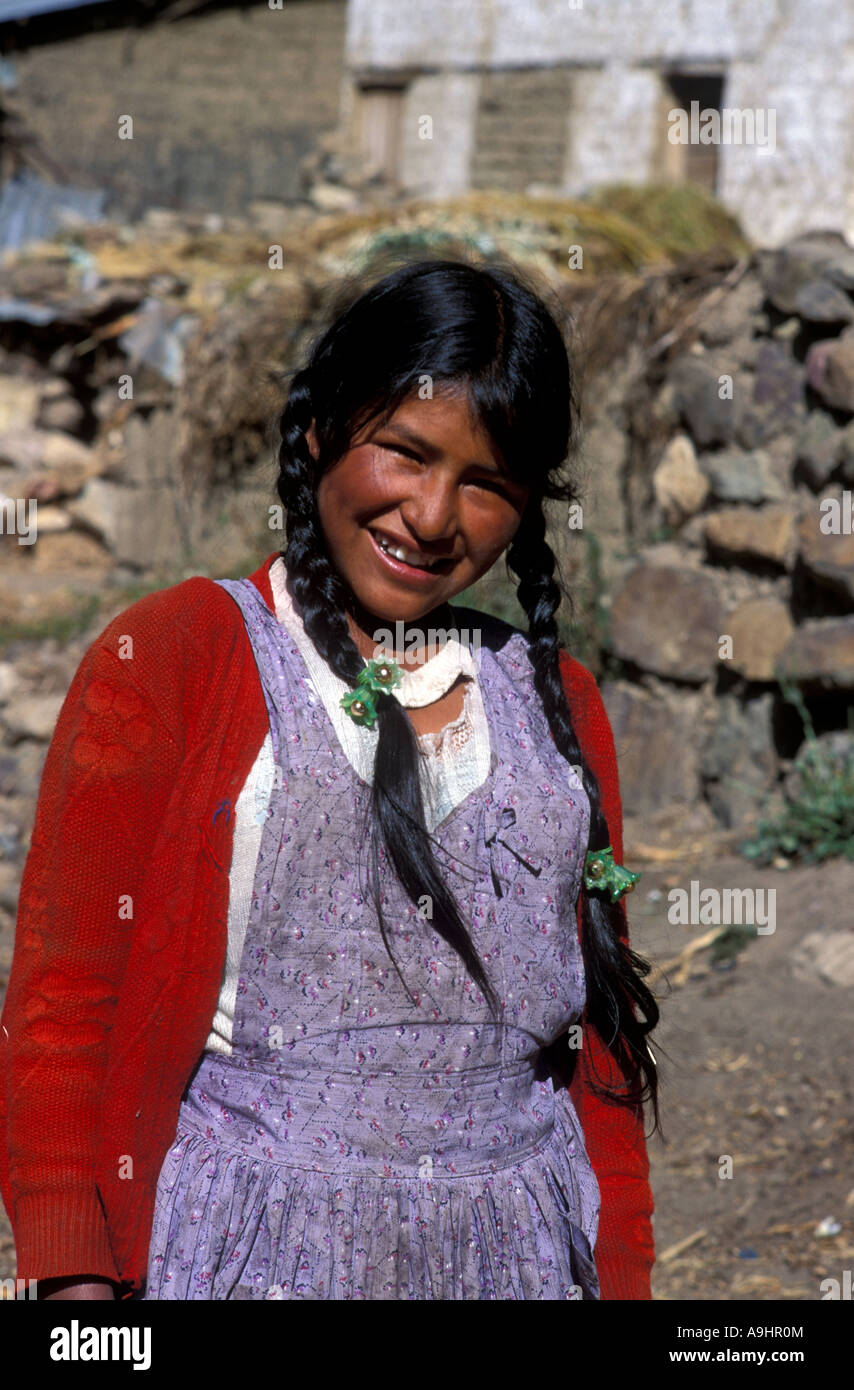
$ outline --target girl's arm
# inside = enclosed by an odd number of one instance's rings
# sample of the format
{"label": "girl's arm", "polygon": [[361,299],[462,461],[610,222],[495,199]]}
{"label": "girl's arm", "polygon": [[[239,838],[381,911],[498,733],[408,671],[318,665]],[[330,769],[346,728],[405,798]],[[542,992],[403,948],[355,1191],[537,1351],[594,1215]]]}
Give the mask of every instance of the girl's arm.
{"label": "girl's arm", "polygon": [[113,1296],[109,1281],[119,1281],[94,1173],[101,1125],[100,1101],[111,1026],[134,926],[126,908],[136,896],[176,769],[179,737],[173,726],[182,666],[176,655],[175,623],[155,621],[162,595],[153,594],[121,613],[88,648],[63,704],[43,770],[32,837],[21,883],[12,969],[0,1029],[0,1187],[16,1239],[18,1277],[73,1280],[79,1289],[99,1281],[96,1295],[54,1290],[56,1297]]}
{"label": "girl's arm", "polygon": [[651,1300],[651,1269],[655,1259],[652,1224],[653,1204],[642,1116],[630,1107],[603,1102],[589,1088],[588,1068],[595,1061],[601,1079],[618,1078],[614,1060],[594,1029],[587,1028],[578,1067],[569,1091],[583,1132],[587,1151],[600,1187],[601,1203],[598,1240],[594,1251],[602,1300]]}
{"label": "girl's arm", "polygon": [[[590,1088],[590,1077],[598,1074],[601,1085],[622,1081],[613,1056],[595,1029],[584,1028],[584,1041],[569,1091],[584,1134],[586,1148],[600,1186],[601,1214],[595,1255],[602,1299],[643,1300],[651,1299],[651,1270],[654,1260],[652,1217],[654,1211],[642,1110],[601,1100]],[[616,862],[622,862],[622,810],[613,733],[594,676],[564,651],[561,655],[562,673],[576,733],[589,767],[599,782],[602,808]],[[629,940],[625,898],[620,905],[624,939]]]}
{"label": "girl's arm", "polygon": [[41,1281],[39,1285],[39,1295],[46,1301],[52,1300],[73,1301],[96,1301],[115,1300],[116,1297],[113,1284],[107,1280],[84,1276],[89,1282],[81,1282],[74,1279],[62,1279]]}

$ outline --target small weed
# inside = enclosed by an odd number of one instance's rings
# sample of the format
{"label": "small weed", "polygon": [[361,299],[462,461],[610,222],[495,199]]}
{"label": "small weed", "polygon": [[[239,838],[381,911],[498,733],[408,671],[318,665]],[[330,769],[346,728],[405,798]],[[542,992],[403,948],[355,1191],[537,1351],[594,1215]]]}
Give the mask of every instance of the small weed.
{"label": "small weed", "polygon": [[[805,728],[806,748],[798,757],[794,791],[787,792],[783,810],[775,816],[760,820],[755,838],[740,846],[743,856],[764,865],[781,855],[812,863],[838,856],[854,859],[854,736],[842,759],[818,741],[801,692],[791,684],[781,681],[784,698],[797,709]],[[847,720],[853,737],[852,713],[850,709]]]}

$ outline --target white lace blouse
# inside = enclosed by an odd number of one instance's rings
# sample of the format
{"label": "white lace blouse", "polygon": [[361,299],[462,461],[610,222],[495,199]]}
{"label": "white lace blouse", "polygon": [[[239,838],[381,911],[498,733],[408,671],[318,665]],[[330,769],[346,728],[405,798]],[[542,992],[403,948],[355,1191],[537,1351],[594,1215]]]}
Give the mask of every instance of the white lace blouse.
{"label": "white lace blouse", "polygon": [[[230,874],[227,951],[218,1006],[206,1046],[208,1050],[230,1054],[233,1021],[239,973],[262,830],[275,774],[271,736],[268,732],[236,802],[233,853]],[[432,831],[454,808],[487,779],[491,755],[489,730],[474,661],[464,688],[463,712],[440,731],[418,735],[424,803],[428,828]],[[284,563],[280,557],[269,567],[276,617],[294,639],[306,661],[312,686],[324,705],[335,728],[342,753],[365,781],[370,783],[378,731],[355,724],[338,702],[351,687],[337,676],[315,650],[286,590]],[[419,668],[421,673],[442,660],[440,652]]]}

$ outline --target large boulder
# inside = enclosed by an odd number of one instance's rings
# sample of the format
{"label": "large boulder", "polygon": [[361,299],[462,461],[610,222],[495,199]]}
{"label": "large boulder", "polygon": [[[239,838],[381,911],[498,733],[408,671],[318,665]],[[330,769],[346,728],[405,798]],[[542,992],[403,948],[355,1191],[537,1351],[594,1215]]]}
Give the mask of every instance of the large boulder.
{"label": "large boulder", "polygon": [[723,612],[714,571],[641,563],[628,574],[613,599],[611,614],[611,643],[615,655],[645,670],[683,682],[701,684],[711,676],[717,666],[719,637],[722,631]]}

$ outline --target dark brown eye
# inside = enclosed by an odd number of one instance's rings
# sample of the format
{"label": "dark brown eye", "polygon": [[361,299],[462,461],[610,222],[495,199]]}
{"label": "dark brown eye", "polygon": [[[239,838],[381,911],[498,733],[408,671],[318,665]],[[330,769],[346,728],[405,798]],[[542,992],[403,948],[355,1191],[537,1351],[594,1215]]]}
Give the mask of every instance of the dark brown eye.
{"label": "dark brown eye", "polygon": [[390,452],[414,459],[416,461],[421,462],[420,456],[413,452],[413,451],[395,443],[386,443],[379,446]]}
{"label": "dark brown eye", "polygon": [[482,478],[473,480],[475,486],[483,488],[490,491],[496,492],[498,495],[508,497],[509,495],[507,484],[499,476],[495,476],[488,478]]}

